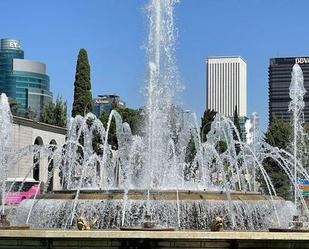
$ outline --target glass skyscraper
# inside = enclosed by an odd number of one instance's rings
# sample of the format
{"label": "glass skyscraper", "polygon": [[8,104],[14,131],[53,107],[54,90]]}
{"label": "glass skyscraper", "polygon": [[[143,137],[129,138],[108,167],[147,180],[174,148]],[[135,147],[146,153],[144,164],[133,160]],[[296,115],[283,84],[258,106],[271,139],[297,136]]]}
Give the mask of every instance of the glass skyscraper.
{"label": "glass skyscraper", "polygon": [[45,103],[52,100],[52,94],[50,91],[50,84],[49,77],[46,73],[46,65],[40,62],[25,60],[24,57],[24,52],[21,47],[19,40],[11,39],[1,39],[0,48],[0,92],[6,94],[7,96],[16,100],[18,104],[18,114],[22,116],[30,109],[36,114],[36,119],[39,119]]}
{"label": "glass skyscraper", "polygon": [[290,122],[292,113],[288,111],[288,107],[291,100],[289,94],[289,89],[291,81],[291,76],[292,68],[295,63],[298,63],[301,68],[303,72],[304,80],[304,86],[307,92],[304,97],[305,106],[304,111],[304,117],[305,123],[309,124],[309,57],[305,56],[298,57],[293,57],[271,58],[268,70],[268,75],[269,87],[268,91],[269,99],[269,121],[272,122],[273,115],[285,122]]}

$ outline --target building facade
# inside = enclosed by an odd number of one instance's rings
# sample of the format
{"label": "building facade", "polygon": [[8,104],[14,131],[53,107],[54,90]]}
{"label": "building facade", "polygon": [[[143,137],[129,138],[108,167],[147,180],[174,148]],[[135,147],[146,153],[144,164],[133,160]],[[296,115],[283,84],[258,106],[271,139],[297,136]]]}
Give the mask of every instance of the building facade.
{"label": "building facade", "polygon": [[[13,151],[17,152],[22,150],[30,145],[49,146],[51,145],[56,146],[63,146],[67,132],[65,128],[55,126],[20,117],[14,116],[13,119]],[[23,153],[23,155],[13,168],[8,169],[8,178],[21,178],[28,177],[46,183],[48,179],[48,172],[51,172],[52,162],[50,162],[47,154],[38,154],[34,156],[32,153]],[[55,190],[60,190],[59,169],[55,169],[52,179],[51,188]],[[33,167],[34,161],[35,163],[35,167]]]}
{"label": "building facade", "polygon": [[235,108],[237,107],[239,117],[243,117],[247,116],[247,95],[246,91],[247,81],[247,66],[245,61],[239,56],[229,56],[227,57],[208,57],[206,63],[206,75],[207,85],[206,89],[207,103],[206,109],[210,109],[222,114],[228,117],[233,117]]}
{"label": "building facade", "polygon": [[102,113],[103,112],[110,113],[113,108],[116,107],[126,108],[125,102],[122,101],[118,95],[98,95],[98,97],[93,99],[93,113],[98,117],[100,117]]}
{"label": "building facade", "polygon": [[291,114],[288,110],[290,100],[289,93],[289,88],[291,81],[291,76],[292,68],[295,63],[299,64],[303,72],[304,80],[304,86],[307,91],[304,97],[305,104],[304,113],[304,119],[307,124],[309,121],[309,61],[309,57],[286,57],[282,58],[271,58],[270,61],[268,70],[269,90],[268,88],[269,102],[269,121],[271,122],[274,116],[288,123],[291,119]]}
{"label": "building facade", "polygon": [[27,60],[24,59],[24,51],[23,51],[19,40],[11,39],[1,39],[0,46],[0,92],[5,94],[10,98],[15,99],[18,105],[18,115],[24,116],[30,110],[34,112],[36,119],[39,119],[43,109],[44,104],[52,100],[52,94],[50,90],[50,82],[49,77],[46,73],[46,65],[39,62]]}

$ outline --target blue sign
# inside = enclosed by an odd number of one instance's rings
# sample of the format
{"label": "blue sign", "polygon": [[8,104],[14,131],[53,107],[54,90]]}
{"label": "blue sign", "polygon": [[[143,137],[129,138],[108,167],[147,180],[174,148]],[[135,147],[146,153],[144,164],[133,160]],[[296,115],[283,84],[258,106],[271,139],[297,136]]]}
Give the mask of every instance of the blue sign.
{"label": "blue sign", "polygon": [[308,185],[309,185],[309,179],[298,179],[297,182],[297,184]]}

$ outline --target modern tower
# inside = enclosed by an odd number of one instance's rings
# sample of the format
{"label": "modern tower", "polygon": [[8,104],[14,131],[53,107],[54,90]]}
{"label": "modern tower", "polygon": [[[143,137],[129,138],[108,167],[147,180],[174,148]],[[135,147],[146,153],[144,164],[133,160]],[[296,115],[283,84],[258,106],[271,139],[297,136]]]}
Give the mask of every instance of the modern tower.
{"label": "modern tower", "polygon": [[208,57],[206,63],[206,68],[207,72],[206,74],[207,86],[206,88],[207,104],[206,108],[213,110],[224,115],[228,117],[233,117],[234,113],[235,107],[237,107],[239,117],[246,117],[247,113],[246,87],[247,83],[247,66],[245,61],[239,56],[223,56],[221,57]]}
{"label": "modern tower", "polygon": [[24,52],[21,47],[20,41],[13,39],[1,39],[0,46],[0,92],[5,93],[8,97],[16,100],[18,105],[18,114],[22,116],[30,109],[36,114],[36,119],[39,118],[45,103],[52,100],[52,94],[50,91],[50,86],[49,77],[46,73],[46,65],[39,62],[27,60],[24,59]]}
{"label": "modern tower", "polygon": [[273,115],[280,119],[286,122],[291,122],[291,114],[288,110],[289,103],[291,100],[289,96],[289,88],[291,81],[291,76],[292,68],[295,63],[299,64],[303,72],[304,78],[304,86],[307,91],[304,97],[305,104],[304,113],[304,118],[306,123],[309,123],[309,57],[305,56],[301,57],[293,57],[275,58],[271,58],[268,70],[269,90],[268,88],[269,100],[269,120],[271,123]]}

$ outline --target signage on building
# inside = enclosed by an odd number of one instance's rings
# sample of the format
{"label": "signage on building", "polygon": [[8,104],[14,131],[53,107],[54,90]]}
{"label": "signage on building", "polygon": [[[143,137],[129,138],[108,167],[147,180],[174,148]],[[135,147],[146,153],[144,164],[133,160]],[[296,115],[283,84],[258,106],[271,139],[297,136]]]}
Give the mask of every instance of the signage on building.
{"label": "signage on building", "polygon": [[95,103],[98,104],[105,104],[109,103],[109,101],[105,99],[95,99]]}
{"label": "signage on building", "polygon": [[9,43],[9,47],[12,48],[20,48],[19,42],[15,41],[10,41]]}
{"label": "signage on building", "polygon": [[309,56],[305,56],[303,57],[294,57],[278,58],[274,58],[270,59],[270,65],[276,65],[287,64],[294,65],[295,63],[300,64],[309,64]]}
{"label": "signage on building", "polygon": [[300,64],[309,63],[309,57],[302,57],[298,58],[295,58],[295,63]]}

